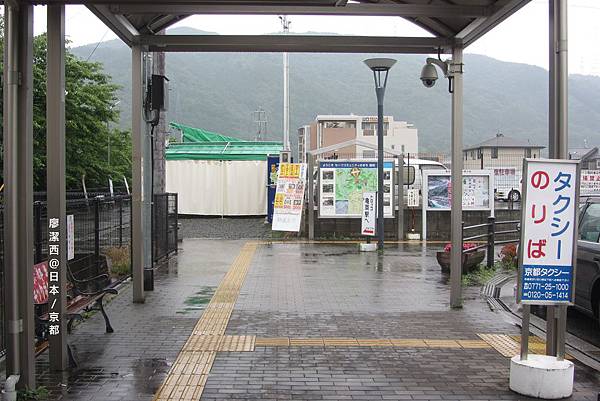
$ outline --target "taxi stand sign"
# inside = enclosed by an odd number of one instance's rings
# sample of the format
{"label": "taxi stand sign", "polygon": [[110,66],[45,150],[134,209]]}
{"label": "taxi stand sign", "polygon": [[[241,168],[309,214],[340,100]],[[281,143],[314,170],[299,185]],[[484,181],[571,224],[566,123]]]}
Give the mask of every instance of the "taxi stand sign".
{"label": "taxi stand sign", "polygon": [[[517,301],[523,304],[520,359],[525,361],[528,357],[530,305],[564,305],[566,313],[566,306],[574,303],[575,290],[574,283],[577,252],[576,237],[578,230],[578,215],[580,166],[578,161],[557,159],[524,159],[523,174],[524,179],[521,218],[521,234],[519,252],[519,265]],[[557,331],[557,360],[564,360],[564,340],[566,328],[562,323]]]}
{"label": "taxi stand sign", "polygon": [[521,226],[521,244],[519,251],[519,272],[518,301],[524,304],[545,305],[574,304],[574,280],[576,253],[577,216],[579,196],[579,162],[570,160],[525,159],[523,175],[526,179],[523,191]]}

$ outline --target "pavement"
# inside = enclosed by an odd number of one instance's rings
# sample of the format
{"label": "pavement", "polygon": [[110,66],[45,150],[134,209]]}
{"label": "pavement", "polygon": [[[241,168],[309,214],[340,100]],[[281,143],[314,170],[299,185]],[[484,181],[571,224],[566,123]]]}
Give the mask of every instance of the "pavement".
{"label": "pavement", "polygon": [[[272,243],[261,241],[185,239],[176,258],[164,269],[157,272],[154,292],[148,292],[145,304],[132,304],[131,288],[126,286],[107,308],[116,333],[105,334],[101,316],[93,316],[77,327],[70,338],[80,366],[65,373],[49,372],[47,352],[37,360],[39,384],[47,387],[53,400],[266,400],[380,400],[384,399],[467,400],[526,400],[508,389],[509,355],[516,353],[518,329],[503,313],[491,311],[476,287],[464,288],[464,308],[452,310],[448,307],[449,293],[448,278],[441,273],[433,252],[420,245],[398,244],[387,247],[383,257],[373,253],[359,253],[355,244],[313,243]],[[573,400],[597,400],[600,389],[600,373],[576,361]]]}

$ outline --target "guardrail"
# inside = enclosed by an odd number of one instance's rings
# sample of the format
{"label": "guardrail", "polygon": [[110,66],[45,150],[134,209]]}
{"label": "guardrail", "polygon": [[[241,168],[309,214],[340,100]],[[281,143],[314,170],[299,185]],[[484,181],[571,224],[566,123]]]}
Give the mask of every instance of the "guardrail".
{"label": "guardrail", "polygon": [[[481,240],[485,239],[485,242],[472,248],[467,249],[465,250],[463,245],[463,253],[476,250],[483,249],[487,249],[487,267],[491,268],[494,263],[494,249],[496,245],[499,245],[519,242],[520,238],[510,239],[496,240],[496,237],[500,235],[507,235],[519,233],[519,229],[508,229],[497,231],[497,226],[513,225],[517,225],[521,222],[518,220],[500,221],[496,221],[494,217],[488,217],[488,222],[486,223],[468,226],[464,226],[464,221],[462,225],[462,243],[473,241]],[[482,234],[473,235],[465,238],[465,231],[480,229],[487,229],[487,232]]]}

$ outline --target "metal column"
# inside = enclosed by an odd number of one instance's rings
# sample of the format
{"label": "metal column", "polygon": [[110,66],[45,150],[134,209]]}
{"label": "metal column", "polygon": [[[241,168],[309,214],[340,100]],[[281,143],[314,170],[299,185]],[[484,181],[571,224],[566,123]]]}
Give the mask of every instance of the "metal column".
{"label": "metal column", "polygon": [[132,227],[132,270],[133,292],[133,302],[138,303],[143,303],[145,299],[144,288],[143,290],[144,268],[143,201],[143,165],[144,145],[142,128],[142,105],[143,93],[142,70],[142,52],[140,46],[132,46],[132,140],[133,144],[132,161]]}
{"label": "metal column", "polygon": [[404,170],[404,155],[400,156],[396,156],[396,160],[398,164],[398,172],[397,177],[398,181],[398,204],[397,225],[398,241],[404,240],[404,234],[405,230],[404,225]]}
{"label": "metal column", "polygon": [[[47,202],[48,226],[49,232],[57,232],[59,236],[56,241],[49,237],[48,241],[50,246],[58,245],[57,253],[49,252],[49,274],[58,273],[58,280],[54,281],[51,275],[49,279],[49,298],[50,312],[59,314],[58,322],[53,322],[57,329],[51,331],[49,337],[50,367],[54,370],[66,370],[68,366],[67,356],[66,307],[66,228],[65,131],[65,5],[49,5],[47,11],[47,107],[46,111],[47,131]],[[58,287],[58,292],[52,292],[53,285]],[[56,226],[51,223],[55,218]]]}
{"label": "metal column", "polygon": [[461,286],[462,276],[462,178],[463,158],[462,149],[463,143],[462,139],[463,133],[463,78],[462,73],[463,51],[462,47],[454,47],[452,61],[453,77],[452,110],[452,138],[451,142],[452,152],[452,172],[451,183],[452,187],[451,220],[451,284],[450,307],[455,308],[462,307],[462,290]]}
{"label": "metal column", "polygon": [[35,388],[35,371],[33,343],[34,325],[32,293],[33,281],[32,273],[33,256],[30,250],[33,248],[33,211],[31,207],[21,207],[33,204],[32,151],[33,144],[32,123],[33,99],[32,95],[33,23],[33,7],[29,5],[16,6],[5,4],[4,105],[3,116],[5,205],[4,221],[5,233],[6,304],[7,334],[7,375],[20,374],[19,388]]}
{"label": "metal column", "polygon": [[[549,152],[549,157],[556,159],[568,159],[568,61],[567,0],[550,0],[549,5]],[[546,327],[546,355],[554,355],[560,358],[564,357],[564,343],[566,328],[567,310],[566,306],[547,306]]]}

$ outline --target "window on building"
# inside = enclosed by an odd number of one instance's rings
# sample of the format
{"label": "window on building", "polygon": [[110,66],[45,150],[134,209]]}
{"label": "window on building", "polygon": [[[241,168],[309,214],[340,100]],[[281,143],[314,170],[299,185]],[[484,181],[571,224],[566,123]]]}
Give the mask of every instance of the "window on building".
{"label": "window on building", "polygon": [[[361,126],[363,132],[363,136],[375,136],[377,133],[377,122],[365,122],[363,121],[361,125]],[[389,128],[389,123],[385,122],[384,123],[384,136],[387,136],[387,132]]]}
{"label": "window on building", "polygon": [[362,154],[363,158],[375,158],[376,156],[376,154],[374,150],[363,150]]}
{"label": "window on building", "polygon": [[475,160],[475,151],[471,151],[470,154],[470,156],[472,160]]}
{"label": "window on building", "polygon": [[477,152],[477,159],[483,159],[483,153],[482,149],[478,149]]}
{"label": "window on building", "polygon": [[497,147],[493,147],[492,149],[491,147],[491,158],[493,159],[497,159],[498,157],[498,149]]}
{"label": "window on building", "polygon": [[527,158],[531,158],[532,152],[531,153],[531,148],[526,148],[525,151],[525,157]]}
{"label": "window on building", "polygon": [[356,127],[356,122],[354,121],[322,121],[324,128],[351,128],[355,129]]}
{"label": "window on building", "polygon": [[401,152],[404,153],[405,153],[405,145],[403,145],[405,144],[401,145]]}

